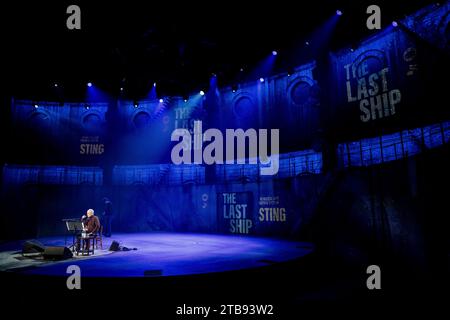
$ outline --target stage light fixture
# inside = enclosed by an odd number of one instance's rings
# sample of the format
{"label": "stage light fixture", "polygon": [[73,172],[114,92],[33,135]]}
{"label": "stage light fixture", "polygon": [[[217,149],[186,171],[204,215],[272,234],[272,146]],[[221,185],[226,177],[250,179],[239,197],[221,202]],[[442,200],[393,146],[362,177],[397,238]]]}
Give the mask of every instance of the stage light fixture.
{"label": "stage light fixture", "polygon": [[262,84],[265,80],[262,76],[259,80]]}
{"label": "stage light fixture", "polygon": [[153,87],[157,87],[155,86],[157,85],[155,81],[153,84]]}
{"label": "stage light fixture", "polygon": [[54,83],[54,87],[57,88],[58,86],[58,84],[56,83]]}
{"label": "stage light fixture", "polygon": [[279,53],[278,52],[274,50],[273,52],[272,50],[272,55],[275,56]]}
{"label": "stage light fixture", "polygon": [[38,109],[37,108],[39,107],[37,103],[35,103],[34,106],[34,108]]}
{"label": "stage light fixture", "polygon": [[336,14],[339,16],[340,16],[344,13],[340,10],[336,10]]}
{"label": "stage light fixture", "polygon": [[123,92],[124,90],[123,86],[122,88],[121,86],[120,91]]}
{"label": "stage light fixture", "polygon": [[87,85],[88,87],[92,87],[92,83],[90,82],[88,82]]}
{"label": "stage light fixture", "polygon": [[165,101],[161,98],[160,100],[159,98],[159,102],[162,103]]}
{"label": "stage light fixture", "polygon": [[309,41],[306,41],[305,44],[307,46],[311,45],[310,44]]}
{"label": "stage light fixture", "polygon": [[202,90],[198,93],[202,96],[206,95],[204,94],[206,93]]}
{"label": "stage light fixture", "polygon": [[399,24],[395,21],[393,21],[392,24],[393,27],[397,27],[398,25]]}
{"label": "stage light fixture", "polygon": [[237,85],[232,85],[232,92],[235,93],[237,91],[238,87]]}
{"label": "stage light fixture", "polygon": [[138,102],[136,101],[133,102],[134,108],[138,108],[139,106]]}
{"label": "stage light fixture", "polygon": [[91,109],[89,108],[91,107],[87,104],[85,104],[84,108],[87,110]]}

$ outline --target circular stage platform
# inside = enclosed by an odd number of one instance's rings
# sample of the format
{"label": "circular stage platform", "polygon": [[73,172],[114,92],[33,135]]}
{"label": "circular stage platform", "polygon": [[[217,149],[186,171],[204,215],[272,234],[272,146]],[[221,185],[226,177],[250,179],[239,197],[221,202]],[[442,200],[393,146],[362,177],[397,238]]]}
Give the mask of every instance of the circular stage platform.
{"label": "circular stage platform", "polygon": [[[0,270],[24,274],[43,275],[67,276],[66,270],[69,265],[75,264],[80,267],[83,277],[122,277],[175,276],[221,272],[255,268],[292,260],[300,258],[309,254],[313,251],[313,246],[309,243],[258,237],[225,235],[173,233],[134,233],[130,234],[116,234],[111,238],[104,238],[103,250],[96,250],[94,256],[84,257],[76,257],[62,261],[50,261],[23,259],[19,253],[22,241],[0,246]],[[46,246],[64,246],[64,237],[54,238],[38,238]],[[113,252],[107,251],[113,239],[118,241],[121,246],[138,250]]]}

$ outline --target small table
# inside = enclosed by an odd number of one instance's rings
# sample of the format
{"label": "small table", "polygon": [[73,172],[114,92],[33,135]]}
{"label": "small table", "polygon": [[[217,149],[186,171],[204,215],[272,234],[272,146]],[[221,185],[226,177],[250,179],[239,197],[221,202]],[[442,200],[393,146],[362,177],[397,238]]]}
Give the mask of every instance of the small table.
{"label": "small table", "polygon": [[[81,235],[80,238],[80,249],[76,251],[77,256],[78,255],[80,254],[85,255],[89,255],[90,253],[94,254],[95,244],[95,240],[96,236],[94,235],[89,235],[85,236]],[[86,245],[90,246],[89,247],[89,249],[85,249]],[[92,239],[92,244],[91,242]]]}

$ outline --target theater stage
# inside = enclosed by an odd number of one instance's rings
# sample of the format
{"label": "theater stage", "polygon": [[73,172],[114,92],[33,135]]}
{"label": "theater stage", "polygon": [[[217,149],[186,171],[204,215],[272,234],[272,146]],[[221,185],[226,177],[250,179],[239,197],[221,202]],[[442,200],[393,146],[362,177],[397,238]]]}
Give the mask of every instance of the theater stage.
{"label": "theater stage", "polygon": [[[157,276],[175,276],[221,272],[256,268],[297,259],[310,254],[313,250],[313,246],[309,243],[258,237],[204,234],[168,233],[134,233],[130,234],[116,234],[110,238],[104,238],[103,250],[96,250],[95,256],[87,257],[76,257],[60,262],[46,261],[31,262],[20,258],[21,242],[10,243],[0,246],[0,270],[23,274],[44,275],[67,276],[66,270],[68,265],[75,264],[81,267],[82,277],[134,277]],[[38,238],[43,244],[53,246],[64,246],[64,237]],[[108,248],[113,240],[119,241],[121,246],[138,249],[131,251],[108,252]]]}

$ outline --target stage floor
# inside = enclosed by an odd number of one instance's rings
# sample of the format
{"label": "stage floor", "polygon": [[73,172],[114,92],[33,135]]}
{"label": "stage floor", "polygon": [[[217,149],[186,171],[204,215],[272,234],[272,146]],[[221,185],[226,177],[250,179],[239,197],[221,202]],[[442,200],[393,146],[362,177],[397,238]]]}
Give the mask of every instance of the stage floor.
{"label": "stage floor", "polygon": [[[256,237],[224,235],[172,233],[134,233],[130,234],[116,234],[110,238],[104,238],[103,249],[96,251],[96,256],[86,257],[75,257],[68,260],[56,262],[42,262],[27,266],[26,260],[19,260],[13,257],[14,252],[18,258],[17,251],[21,251],[21,242],[11,243],[0,247],[0,266],[4,270],[9,267],[7,271],[26,274],[41,275],[67,276],[66,270],[68,265],[75,264],[79,266],[83,277],[133,277],[156,276],[175,276],[221,272],[262,267],[281,262],[285,262],[303,257],[313,251],[313,246],[309,243]],[[108,252],[107,250],[114,239],[123,246],[138,249],[133,251]],[[46,245],[55,246],[64,245],[64,238],[45,238],[37,239]],[[11,260],[15,260],[13,266]]]}

